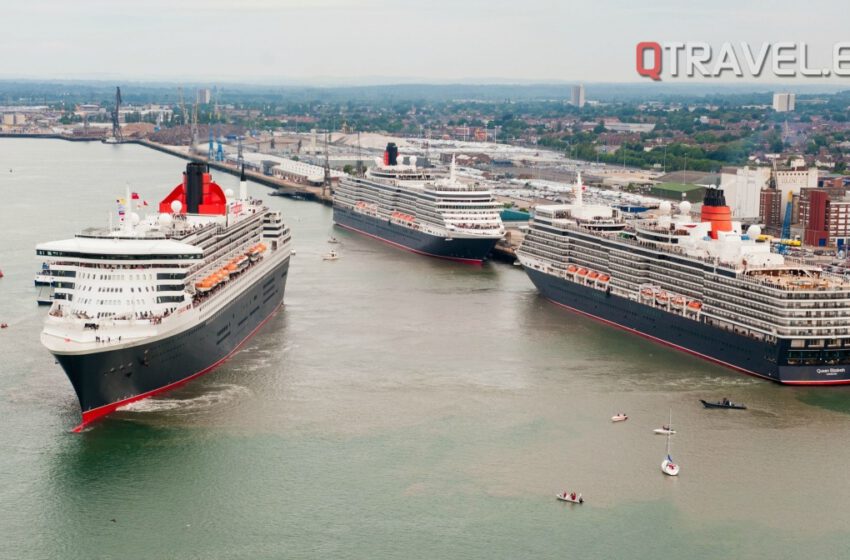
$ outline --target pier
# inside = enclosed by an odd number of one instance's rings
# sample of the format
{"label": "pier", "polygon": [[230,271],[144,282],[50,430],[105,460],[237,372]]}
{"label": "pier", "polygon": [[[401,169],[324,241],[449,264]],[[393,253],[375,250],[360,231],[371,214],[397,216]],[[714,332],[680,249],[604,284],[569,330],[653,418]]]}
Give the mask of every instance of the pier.
{"label": "pier", "polygon": [[[327,205],[332,205],[332,195],[328,187],[305,185],[296,182],[269,176],[249,169],[245,169],[246,178],[275,190],[275,195],[299,199],[314,200]],[[141,145],[161,152],[187,160],[206,164],[212,169],[239,176],[241,172],[239,168],[217,161],[209,160],[208,158],[187,152],[179,148],[152,142],[148,140],[131,140],[124,143]]]}

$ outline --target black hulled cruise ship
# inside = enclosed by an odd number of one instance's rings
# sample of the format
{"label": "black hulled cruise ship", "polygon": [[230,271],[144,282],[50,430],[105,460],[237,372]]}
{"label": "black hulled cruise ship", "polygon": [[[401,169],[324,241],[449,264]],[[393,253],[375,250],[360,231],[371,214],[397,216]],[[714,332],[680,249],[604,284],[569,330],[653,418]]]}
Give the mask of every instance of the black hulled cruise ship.
{"label": "black hulled cruise ship", "polygon": [[476,184],[468,185],[457,180],[453,160],[450,175],[446,177],[436,176],[427,169],[417,167],[415,158],[411,157],[411,164],[399,164],[396,144],[390,143],[381,161],[367,173],[366,178],[344,177],[334,194],[333,215],[337,225],[414,252],[430,256],[473,263],[479,263],[486,259],[499,239],[503,238],[505,231],[499,213],[499,206],[490,191]]}
{"label": "black hulled cruise ship", "polygon": [[142,219],[133,209],[135,196],[127,193],[124,203],[130,206],[118,228],[88,229],[71,239],[40,244],[36,249],[39,259],[48,262],[54,279],[55,300],[45,320],[41,340],[65,371],[80,401],[83,419],[77,430],[126,404],[169,390],[209,371],[222,363],[262,326],[282,304],[290,257],[290,232],[278,212],[267,209],[260,200],[249,198],[243,173],[238,199],[213,182],[205,164],[189,163],[181,183],[160,203],[159,212]]}
{"label": "black hulled cruise ship", "polygon": [[769,243],[759,243],[760,228],[753,226],[743,233],[739,223],[733,221],[721,189],[707,189],[699,222],[690,218],[690,203],[682,202],[676,215],[669,203],[662,203],[658,214],[627,223],[617,208],[583,204],[580,175],[576,183],[574,204],[537,206],[529,231],[517,254],[531,280],[544,297],[563,307],[633,333],[740,371],[786,384],[819,385],[850,383],[850,283],[817,267],[793,261],[771,251]]}

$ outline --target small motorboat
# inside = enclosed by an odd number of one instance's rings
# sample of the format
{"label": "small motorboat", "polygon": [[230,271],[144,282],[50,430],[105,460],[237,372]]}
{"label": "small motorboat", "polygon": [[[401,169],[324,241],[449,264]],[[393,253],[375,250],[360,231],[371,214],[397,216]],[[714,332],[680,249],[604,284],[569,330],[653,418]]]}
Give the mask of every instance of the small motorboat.
{"label": "small motorboat", "polygon": [[331,250],[331,251],[323,256],[323,260],[336,260],[340,258],[337,252],[333,250]]}
{"label": "small motorboat", "polygon": [[720,401],[716,402],[711,402],[700,399],[700,401],[705,408],[712,408],[735,409],[744,410],[748,408],[744,404],[738,403],[734,403],[728,399],[725,398]]}
{"label": "small motorboat", "polygon": [[568,502],[572,503],[583,504],[584,501],[580,493],[576,494],[575,492],[569,493],[565,491],[564,493],[556,494],[556,498],[560,501]]}
{"label": "small motorboat", "polygon": [[624,421],[628,419],[628,417],[625,413],[621,413],[611,417],[611,421],[614,422],[620,422]]}
{"label": "small motorboat", "polygon": [[8,324],[4,322],[5,323],[0,323],[0,329],[4,329],[8,328]]}
{"label": "small motorboat", "polygon": [[332,237],[326,241],[330,244],[339,244],[340,242],[336,237]]}
{"label": "small motorboat", "polygon": [[653,430],[654,433],[660,435],[671,435],[676,434],[676,433],[675,429],[674,431],[671,426],[662,426],[661,428],[657,428]]}

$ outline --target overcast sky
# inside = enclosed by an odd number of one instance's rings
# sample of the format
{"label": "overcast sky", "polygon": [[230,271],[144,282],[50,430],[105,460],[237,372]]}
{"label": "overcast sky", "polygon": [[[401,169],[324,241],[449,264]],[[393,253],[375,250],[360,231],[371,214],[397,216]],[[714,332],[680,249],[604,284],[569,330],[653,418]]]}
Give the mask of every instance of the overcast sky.
{"label": "overcast sky", "polygon": [[635,72],[635,44],[640,41],[746,41],[758,45],[766,41],[809,41],[815,63],[828,62],[834,41],[849,40],[846,0],[780,0],[772,3],[743,0],[714,0],[710,2],[610,0],[575,1],[531,0],[191,0],[2,0],[0,43],[2,78],[103,79],[243,81],[261,83],[392,83],[402,81],[552,81],[621,82],[647,80]]}

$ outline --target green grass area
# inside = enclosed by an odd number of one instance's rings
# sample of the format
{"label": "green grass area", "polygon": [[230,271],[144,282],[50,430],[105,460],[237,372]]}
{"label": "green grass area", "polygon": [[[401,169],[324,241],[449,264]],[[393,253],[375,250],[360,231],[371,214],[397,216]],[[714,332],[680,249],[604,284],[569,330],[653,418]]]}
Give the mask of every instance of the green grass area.
{"label": "green grass area", "polygon": [[704,187],[701,187],[693,184],[689,184],[677,183],[667,182],[669,183],[661,183],[653,186],[653,189],[663,190],[675,192],[688,192],[700,189]]}

